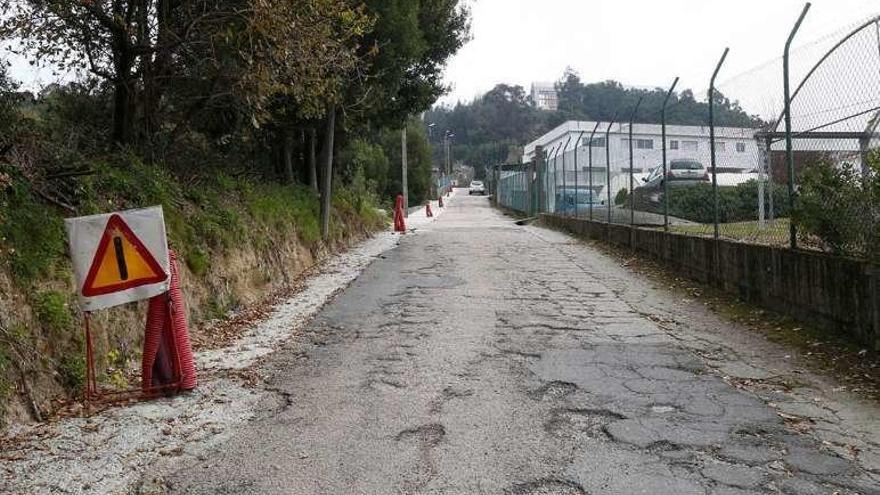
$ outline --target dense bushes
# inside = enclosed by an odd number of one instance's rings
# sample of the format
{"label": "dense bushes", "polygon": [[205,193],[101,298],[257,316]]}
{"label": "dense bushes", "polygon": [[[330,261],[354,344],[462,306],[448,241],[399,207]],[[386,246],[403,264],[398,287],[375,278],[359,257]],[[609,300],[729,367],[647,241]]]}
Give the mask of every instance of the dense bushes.
{"label": "dense bushes", "polygon": [[[341,150],[339,156],[339,166],[346,183],[370,196],[378,202],[390,208],[396,196],[402,191],[401,158],[401,131],[397,129],[383,129],[349,141]],[[407,123],[407,136],[408,188],[410,205],[420,204],[427,199],[431,190],[431,154],[423,122],[417,119],[410,119]]]}
{"label": "dense bushes", "polygon": [[[689,186],[679,186],[669,187],[669,197],[665,198],[655,190],[644,188],[636,188],[636,209],[659,213],[663,213],[663,200],[669,200],[668,211],[670,216],[699,223],[713,223],[715,218],[713,189],[711,184],[700,184]],[[719,222],[724,223],[757,220],[759,213],[758,209],[759,185],[756,181],[750,181],[731,187],[718,187],[718,200]],[[765,184],[765,194],[772,188],[775,218],[785,217],[789,215],[788,193],[786,187],[778,184]],[[769,216],[769,196],[764,204]]]}
{"label": "dense bushes", "polygon": [[805,169],[799,181],[797,205],[793,218],[801,238],[808,243],[818,242],[822,248],[836,253],[869,257],[877,261],[880,254],[880,153],[876,152],[869,157],[871,173],[867,178],[851,164],[835,165],[828,163],[818,163]]}

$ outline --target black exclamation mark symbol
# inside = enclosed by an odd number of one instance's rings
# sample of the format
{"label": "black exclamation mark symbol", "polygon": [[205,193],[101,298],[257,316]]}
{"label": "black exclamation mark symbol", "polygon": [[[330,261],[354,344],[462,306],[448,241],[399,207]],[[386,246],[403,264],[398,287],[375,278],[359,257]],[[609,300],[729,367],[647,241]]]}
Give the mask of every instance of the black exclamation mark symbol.
{"label": "black exclamation mark symbol", "polygon": [[114,237],[113,240],[115,253],[121,281],[124,281],[128,279],[128,272],[123,250],[123,246],[121,237]]}

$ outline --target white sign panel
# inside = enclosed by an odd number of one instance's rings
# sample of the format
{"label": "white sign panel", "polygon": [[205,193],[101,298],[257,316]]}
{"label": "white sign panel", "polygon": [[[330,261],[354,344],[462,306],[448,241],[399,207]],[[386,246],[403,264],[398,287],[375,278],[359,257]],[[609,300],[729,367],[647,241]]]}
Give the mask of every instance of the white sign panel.
{"label": "white sign panel", "polygon": [[168,290],[170,279],[170,266],[163,213],[160,206],[148,208],[66,219],[65,223],[69,238],[69,245],[76,280],[79,302],[83,311],[92,311],[152,297]]}

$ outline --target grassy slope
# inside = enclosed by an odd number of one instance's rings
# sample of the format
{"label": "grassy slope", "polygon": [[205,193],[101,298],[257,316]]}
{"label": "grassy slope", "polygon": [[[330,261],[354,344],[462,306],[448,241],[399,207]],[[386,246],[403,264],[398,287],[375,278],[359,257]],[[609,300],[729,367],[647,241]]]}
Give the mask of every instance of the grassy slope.
{"label": "grassy slope", "polygon": [[[274,288],[278,282],[307,268],[315,259],[384,227],[384,221],[365,192],[342,189],[335,192],[330,241],[321,243],[317,197],[309,189],[234,178],[220,174],[182,183],[163,169],[134,162],[125,168],[95,163],[93,175],[76,179],[77,216],[154,205],[163,205],[170,243],[185,263],[182,277],[192,324],[224,316],[228,310],[253,301]],[[0,424],[5,411],[12,419],[52,409],[51,399],[80,389],[83,379],[82,340],[63,223],[66,212],[42,200],[25,178],[0,165],[0,405]],[[138,362],[144,305],[133,304],[96,314],[98,366],[104,371],[104,379],[124,385],[122,370]]]}

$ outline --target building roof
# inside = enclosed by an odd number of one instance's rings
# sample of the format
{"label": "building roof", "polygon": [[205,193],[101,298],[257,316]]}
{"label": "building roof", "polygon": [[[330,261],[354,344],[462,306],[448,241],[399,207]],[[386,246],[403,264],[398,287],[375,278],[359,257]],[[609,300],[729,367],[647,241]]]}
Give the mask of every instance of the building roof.
{"label": "building roof", "polygon": [[[540,145],[546,147],[553,144],[571,134],[579,135],[583,132],[583,139],[588,139],[590,134],[596,125],[596,121],[567,121],[527,144],[523,151],[524,157],[533,155],[535,146]],[[689,137],[709,139],[709,126],[666,125],[666,132],[668,137]],[[715,127],[716,138],[727,139],[754,139],[754,134],[761,129],[753,128],[725,127]],[[658,124],[650,124],[634,123],[633,128],[633,135],[646,135],[657,136],[662,135],[662,126]],[[613,123],[611,130],[612,135],[629,134],[629,123]],[[608,122],[600,122],[596,133],[596,137],[604,137],[608,126]]]}

